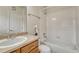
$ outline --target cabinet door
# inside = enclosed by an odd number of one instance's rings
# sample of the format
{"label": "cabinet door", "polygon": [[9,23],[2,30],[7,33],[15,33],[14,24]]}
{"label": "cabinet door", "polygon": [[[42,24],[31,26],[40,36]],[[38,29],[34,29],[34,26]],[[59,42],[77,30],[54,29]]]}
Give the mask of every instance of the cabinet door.
{"label": "cabinet door", "polygon": [[29,52],[32,53],[39,53],[40,52],[38,47],[37,47],[31,51]]}
{"label": "cabinet door", "polygon": [[0,6],[0,34],[7,33],[8,33],[9,27],[9,7],[5,6]]}
{"label": "cabinet door", "polygon": [[30,43],[27,45],[21,48],[21,52],[24,53],[28,53],[32,50],[38,46],[38,41],[33,41],[35,42]]}

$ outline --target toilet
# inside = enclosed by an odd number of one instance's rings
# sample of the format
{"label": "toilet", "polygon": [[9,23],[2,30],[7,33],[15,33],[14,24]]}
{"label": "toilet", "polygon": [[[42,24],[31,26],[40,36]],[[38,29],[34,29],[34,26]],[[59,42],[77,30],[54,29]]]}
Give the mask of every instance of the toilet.
{"label": "toilet", "polygon": [[51,51],[49,47],[47,45],[41,44],[39,47],[40,53],[51,53]]}
{"label": "toilet", "polygon": [[45,34],[44,33],[43,38],[40,39],[40,42],[39,47],[40,53],[51,53],[51,49],[50,46],[47,45],[47,43],[45,43],[47,39]]}

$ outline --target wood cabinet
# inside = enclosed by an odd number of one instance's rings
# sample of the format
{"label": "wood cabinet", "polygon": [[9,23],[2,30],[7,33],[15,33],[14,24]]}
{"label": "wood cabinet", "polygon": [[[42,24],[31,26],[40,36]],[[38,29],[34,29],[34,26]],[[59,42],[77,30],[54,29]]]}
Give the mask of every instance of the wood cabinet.
{"label": "wood cabinet", "polygon": [[16,50],[11,52],[12,53],[20,53],[20,49],[21,48],[17,49]]}
{"label": "wood cabinet", "polygon": [[39,53],[39,49],[38,48],[36,48],[34,49],[29,53]]}
{"label": "wood cabinet", "polygon": [[28,44],[27,44],[24,46],[12,52],[13,53],[39,53],[38,44],[38,40],[34,40],[36,41],[31,42]]}

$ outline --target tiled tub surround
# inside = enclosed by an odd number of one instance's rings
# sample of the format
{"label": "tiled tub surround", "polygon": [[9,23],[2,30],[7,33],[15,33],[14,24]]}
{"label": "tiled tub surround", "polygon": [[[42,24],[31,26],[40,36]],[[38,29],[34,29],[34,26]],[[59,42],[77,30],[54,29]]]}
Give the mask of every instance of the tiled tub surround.
{"label": "tiled tub surround", "polygon": [[[12,33],[11,35],[8,36],[6,35],[6,37],[4,36],[3,37],[1,36],[3,40],[0,40],[0,43],[9,39],[8,38],[27,37],[27,40],[23,43],[13,47],[10,47],[5,49],[0,49],[0,51],[1,53],[9,53],[9,52],[12,52],[13,53],[15,52],[15,53],[32,53],[33,52],[34,54],[35,52],[39,52],[39,50],[38,50],[38,39],[39,39],[37,36],[30,35],[25,32],[21,32],[21,33]],[[16,51],[17,49],[20,49],[22,47],[30,45],[32,43],[33,46],[33,42],[37,42],[36,46],[37,45],[37,48],[36,48],[37,50],[30,52],[29,51],[27,52],[28,51],[24,52],[24,51],[20,51],[18,50],[19,52]],[[24,50],[24,48],[22,50]],[[7,38],[7,39],[6,38]],[[32,46],[31,46],[32,47]],[[27,50],[27,49],[26,49]]]}

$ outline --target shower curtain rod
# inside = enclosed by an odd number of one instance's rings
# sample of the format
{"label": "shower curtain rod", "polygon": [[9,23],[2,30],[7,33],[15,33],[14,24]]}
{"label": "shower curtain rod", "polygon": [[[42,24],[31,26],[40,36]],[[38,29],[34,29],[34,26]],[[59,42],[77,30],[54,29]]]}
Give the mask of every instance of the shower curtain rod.
{"label": "shower curtain rod", "polygon": [[28,15],[31,16],[38,17],[36,18],[40,19],[40,17],[29,13]]}

